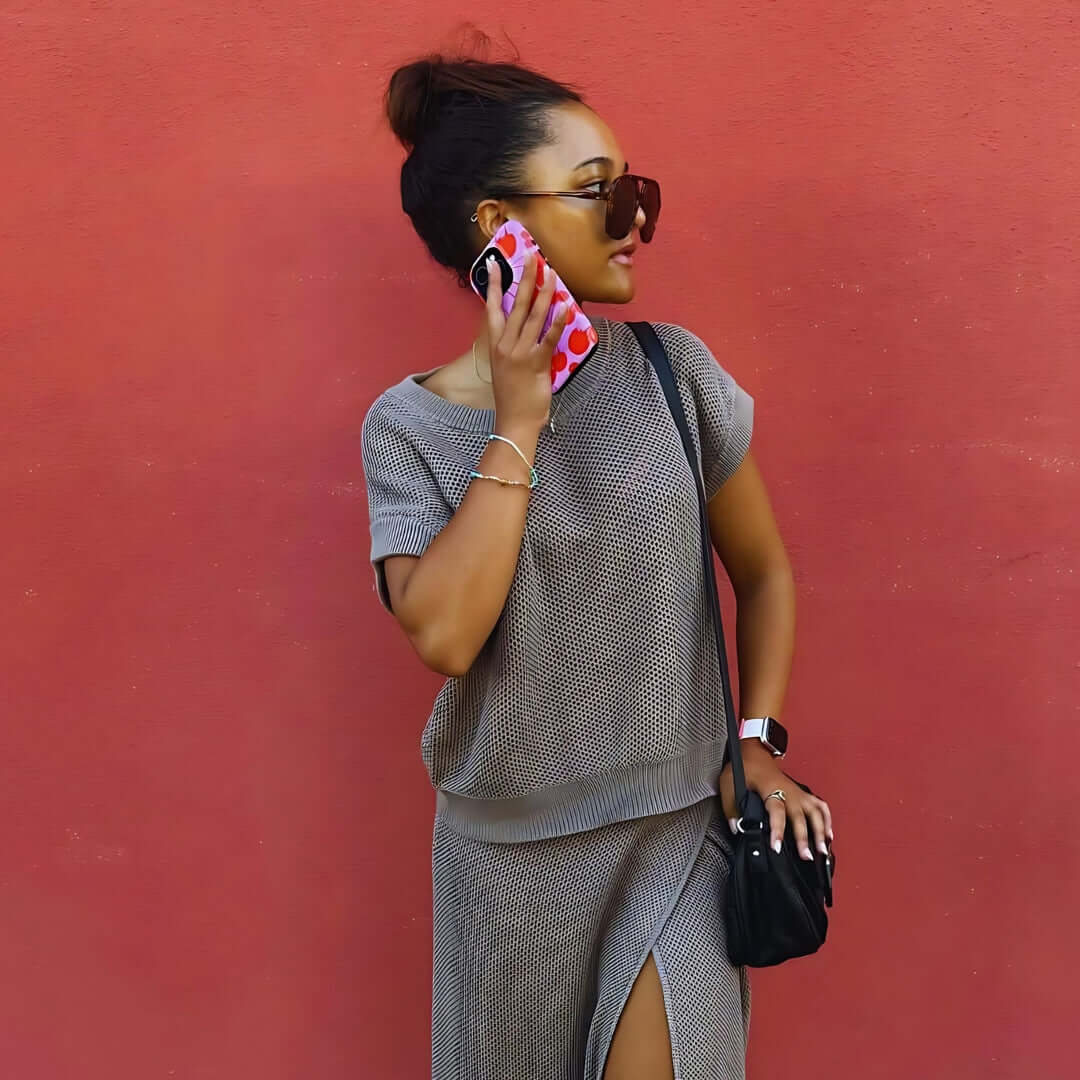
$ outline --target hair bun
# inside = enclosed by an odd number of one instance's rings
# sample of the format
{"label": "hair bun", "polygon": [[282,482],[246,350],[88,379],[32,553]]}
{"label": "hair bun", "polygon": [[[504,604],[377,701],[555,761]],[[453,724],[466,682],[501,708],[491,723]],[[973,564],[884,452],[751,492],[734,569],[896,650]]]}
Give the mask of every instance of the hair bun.
{"label": "hair bun", "polygon": [[551,140],[547,111],[571,103],[583,103],[579,92],[511,61],[488,62],[488,41],[482,34],[470,32],[471,40],[453,52],[432,51],[394,70],[384,90],[385,114],[394,133],[408,151],[400,173],[401,206],[436,262],[454,271],[462,287],[468,287],[470,269],[477,254],[478,231],[468,218],[489,191],[518,189],[523,185],[522,164],[528,155]]}
{"label": "hair bun", "polygon": [[433,119],[434,88],[442,61],[438,56],[415,61],[398,68],[391,77],[386,94],[386,112],[391,128],[398,139],[407,149],[412,149]]}

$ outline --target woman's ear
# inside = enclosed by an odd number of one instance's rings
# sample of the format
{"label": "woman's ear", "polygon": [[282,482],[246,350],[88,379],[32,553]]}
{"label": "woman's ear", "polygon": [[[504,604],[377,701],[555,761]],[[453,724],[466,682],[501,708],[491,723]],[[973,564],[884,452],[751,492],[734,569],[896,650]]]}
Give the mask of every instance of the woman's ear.
{"label": "woman's ear", "polygon": [[495,233],[508,219],[499,200],[489,199],[480,203],[476,209],[476,225],[484,235],[485,239],[489,240]]}

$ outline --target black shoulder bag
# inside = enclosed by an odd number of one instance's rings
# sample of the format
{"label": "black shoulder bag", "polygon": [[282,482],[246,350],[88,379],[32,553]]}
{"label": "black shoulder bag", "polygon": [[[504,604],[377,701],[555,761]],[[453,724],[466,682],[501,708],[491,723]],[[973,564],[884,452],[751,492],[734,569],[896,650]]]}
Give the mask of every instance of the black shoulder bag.
{"label": "black shoulder bag", "polygon": [[[724,759],[731,762],[738,819],[737,831],[733,837],[725,913],[728,957],[734,965],[769,966],[816,952],[825,941],[828,921],[825,908],[833,905],[832,880],[836,860],[830,849],[827,857],[812,848],[814,861],[804,860],[799,854],[789,820],[779,854],[769,845],[770,823],[762,797],[746,786],[728,669],[701,469],[667,354],[649,322],[628,323],[655,369],[682,440],[698,490],[700,528],[706,581],[722,678],[728,742]],[[814,795],[809,787],[790,777],[803,790]],[[727,815],[721,805],[720,812],[726,823]]]}

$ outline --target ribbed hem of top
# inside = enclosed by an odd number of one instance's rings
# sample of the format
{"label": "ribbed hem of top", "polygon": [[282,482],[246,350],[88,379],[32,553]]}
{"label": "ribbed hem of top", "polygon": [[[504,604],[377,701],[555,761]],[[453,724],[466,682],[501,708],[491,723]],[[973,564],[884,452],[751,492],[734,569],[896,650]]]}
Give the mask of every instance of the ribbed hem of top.
{"label": "ribbed hem of top", "polygon": [[393,611],[385,575],[383,560],[392,555],[421,556],[439,531],[406,515],[395,514],[373,519],[370,528],[372,544],[370,557],[375,575],[375,590],[381,602],[388,611]]}
{"label": "ribbed hem of top", "polygon": [[436,789],[436,812],[453,831],[473,839],[488,842],[525,842],[581,832],[607,824],[682,809],[715,794],[726,747],[726,737],[697,744],[681,755],[631,766],[540,789],[515,798],[497,799],[476,798],[440,789]]}
{"label": "ribbed hem of top", "polygon": [[740,386],[736,385],[729,429],[723,445],[710,473],[704,480],[707,499],[711,499],[713,495],[736,470],[745,458],[751,444],[754,416],[754,400],[750,394]]}

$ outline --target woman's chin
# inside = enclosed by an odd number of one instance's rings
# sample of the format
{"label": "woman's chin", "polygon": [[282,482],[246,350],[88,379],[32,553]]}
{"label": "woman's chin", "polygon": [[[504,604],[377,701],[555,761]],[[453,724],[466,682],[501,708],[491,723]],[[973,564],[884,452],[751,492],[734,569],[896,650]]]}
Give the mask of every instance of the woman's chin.
{"label": "woman's chin", "polygon": [[635,284],[632,266],[609,261],[606,268],[606,272],[590,291],[590,300],[595,303],[618,304],[629,303],[635,296]]}

